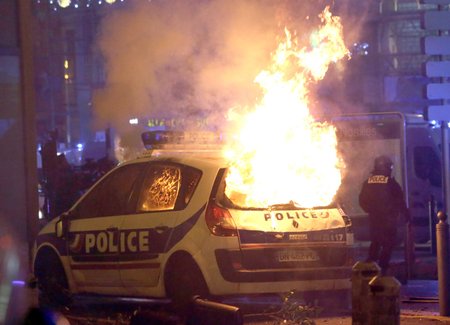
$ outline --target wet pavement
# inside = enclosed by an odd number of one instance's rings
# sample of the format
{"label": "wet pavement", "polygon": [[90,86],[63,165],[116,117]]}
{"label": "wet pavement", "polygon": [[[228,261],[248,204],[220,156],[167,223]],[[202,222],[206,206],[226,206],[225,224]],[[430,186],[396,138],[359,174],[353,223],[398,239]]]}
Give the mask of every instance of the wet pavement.
{"label": "wet pavement", "polygon": [[[420,249],[416,249],[415,254],[414,262],[411,268],[412,272],[409,279],[406,275],[406,266],[403,250],[396,251],[391,262],[391,268],[388,275],[394,277],[400,281],[401,285],[399,297],[400,309],[400,324],[416,325],[417,324],[450,324],[450,316],[442,316],[440,311],[439,292],[439,282],[437,274],[437,259],[427,247]],[[314,321],[316,325],[348,325],[352,324],[352,309],[342,312],[315,318]],[[364,249],[360,254],[364,257]],[[450,302],[450,291],[449,293],[449,304]]]}
{"label": "wet pavement", "polygon": [[[439,283],[437,276],[437,264],[436,257],[426,250],[418,250],[416,254],[414,263],[412,267],[413,273],[410,279],[405,278],[406,270],[404,259],[401,251],[397,252],[392,260],[391,275],[401,282],[400,295],[400,324],[450,324],[450,316],[441,316],[440,311],[440,304],[438,299]],[[30,274],[26,270],[22,270],[10,278],[9,297],[5,302],[5,296],[0,296],[0,316],[4,315],[0,320],[0,325],[21,325],[26,314],[32,307],[37,307],[37,290],[26,286]],[[96,308],[89,310],[92,305],[87,303],[83,312],[72,310],[63,311],[62,314],[54,314],[58,319],[55,325],[108,324],[123,325],[130,324],[131,312],[125,313],[117,312],[117,308],[113,308],[108,315],[108,312],[100,314]],[[315,311],[308,316],[316,325],[352,324],[352,307],[350,302],[347,308],[321,305],[315,306]],[[249,312],[244,314],[244,325],[269,325],[282,324],[279,314],[273,313],[252,314]],[[0,285],[0,294],[5,293],[5,282],[2,288]]]}

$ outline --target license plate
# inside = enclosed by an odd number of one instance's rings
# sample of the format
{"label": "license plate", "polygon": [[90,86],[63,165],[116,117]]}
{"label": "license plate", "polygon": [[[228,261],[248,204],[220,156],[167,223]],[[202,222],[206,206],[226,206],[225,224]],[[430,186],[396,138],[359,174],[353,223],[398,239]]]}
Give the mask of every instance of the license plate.
{"label": "license plate", "polygon": [[306,261],[317,261],[319,260],[319,256],[315,251],[309,250],[284,250],[286,251],[281,251],[277,253],[278,262],[287,262]]}

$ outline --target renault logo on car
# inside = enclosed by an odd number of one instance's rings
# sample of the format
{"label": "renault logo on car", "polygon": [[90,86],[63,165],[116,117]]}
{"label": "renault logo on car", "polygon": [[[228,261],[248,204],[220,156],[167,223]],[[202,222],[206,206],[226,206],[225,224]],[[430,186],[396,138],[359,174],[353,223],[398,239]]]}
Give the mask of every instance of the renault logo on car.
{"label": "renault logo on car", "polygon": [[273,236],[277,239],[283,239],[284,235],[281,233],[277,233]]}

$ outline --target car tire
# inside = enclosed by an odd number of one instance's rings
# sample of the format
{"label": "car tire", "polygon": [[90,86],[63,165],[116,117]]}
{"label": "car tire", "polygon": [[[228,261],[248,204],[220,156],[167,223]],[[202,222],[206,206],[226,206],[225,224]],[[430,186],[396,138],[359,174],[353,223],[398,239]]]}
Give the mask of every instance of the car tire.
{"label": "car tire", "polygon": [[172,305],[177,313],[180,313],[186,315],[189,310],[189,307],[193,300],[193,297],[198,296],[202,298],[209,298],[209,290],[199,267],[191,257],[183,256],[179,256],[178,258],[174,258],[169,261],[165,273],[165,285],[167,297],[171,299]]}
{"label": "car tire", "polygon": [[54,308],[58,309],[69,305],[71,301],[68,286],[67,278],[62,264],[54,253],[47,253],[41,255],[36,264],[35,271],[38,287],[38,301],[40,307],[50,308]]}

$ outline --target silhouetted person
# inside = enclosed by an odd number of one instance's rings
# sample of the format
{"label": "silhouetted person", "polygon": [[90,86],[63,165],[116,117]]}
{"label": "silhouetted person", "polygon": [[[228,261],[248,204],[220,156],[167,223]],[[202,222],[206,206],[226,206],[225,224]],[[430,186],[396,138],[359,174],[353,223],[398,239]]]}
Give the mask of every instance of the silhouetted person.
{"label": "silhouetted person", "polygon": [[402,188],[392,176],[393,164],[392,160],[386,156],[380,156],[375,159],[372,174],[362,185],[361,191],[359,195],[359,203],[362,209],[368,213],[370,237],[371,242],[368,255],[367,260],[377,262],[381,269],[383,274],[386,274],[394,247],[395,247],[397,234],[397,221],[400,214],[403,214],[407,222],[409,222],[409,212],[407,208]]}
{"label": "silhouetted person", "polygon": [[55,199],[54,208],[55,216],[57,216],[68,210],[75,202],[79,197],[78,185],[77,178],[71,166],[68,162],[64,154],[57,155],[57,163],[55,171]]}
{"label": "silhouetted person", "polygon": [[43,185],[45,196],[45,200],[43,209],[46,217],[50,219],[56,216],[55,210],[56,190],[56,175],[55,171],[57,167],[57,140],[58,134],[57,130],[49,133],[49,139],[44,143],[40,152],[42,160]]}

